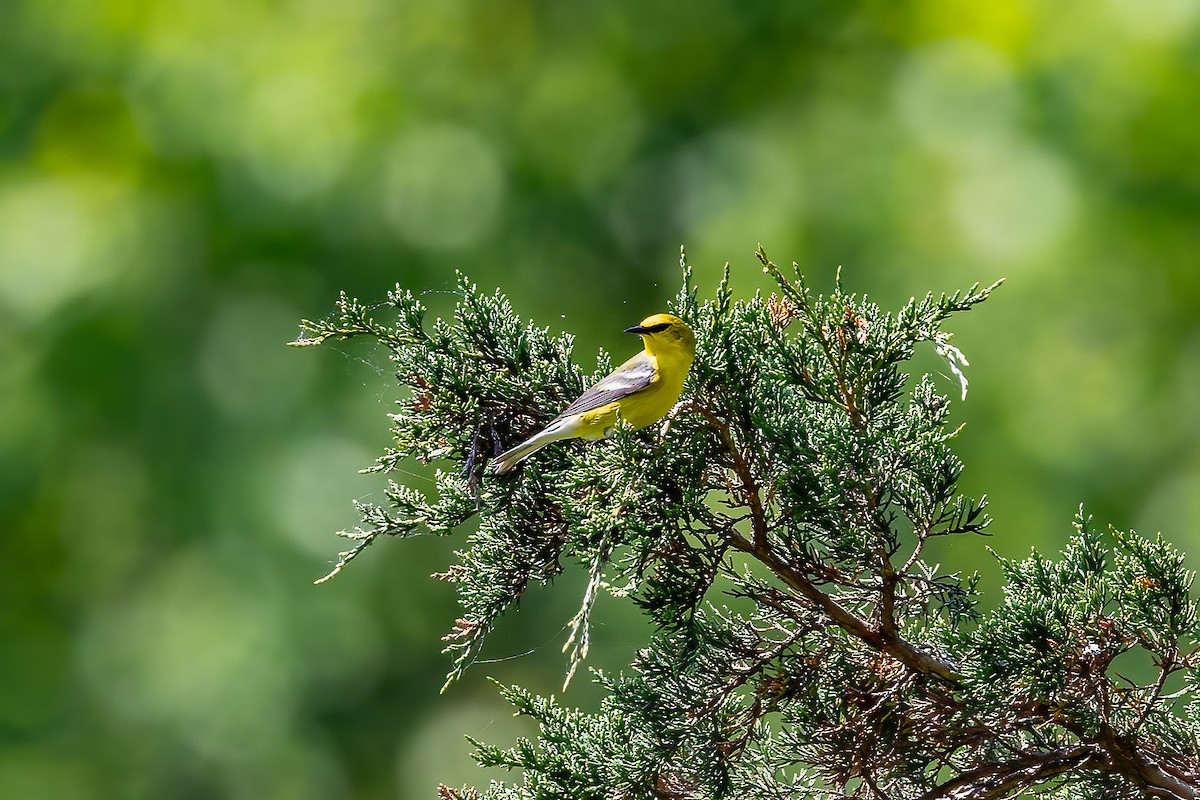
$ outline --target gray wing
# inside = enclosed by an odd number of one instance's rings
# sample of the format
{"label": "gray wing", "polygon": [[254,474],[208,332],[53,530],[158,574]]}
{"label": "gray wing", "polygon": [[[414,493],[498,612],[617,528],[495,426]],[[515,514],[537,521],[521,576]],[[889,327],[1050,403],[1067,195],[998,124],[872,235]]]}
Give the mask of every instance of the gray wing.
{"label": "gray wing", "polygon": [[649,386],[656,376],[655,363],[644,351],[631,358],[615,371],[592,386],[555,418],[550,424],[571,415],[590,411],[642,390]]}

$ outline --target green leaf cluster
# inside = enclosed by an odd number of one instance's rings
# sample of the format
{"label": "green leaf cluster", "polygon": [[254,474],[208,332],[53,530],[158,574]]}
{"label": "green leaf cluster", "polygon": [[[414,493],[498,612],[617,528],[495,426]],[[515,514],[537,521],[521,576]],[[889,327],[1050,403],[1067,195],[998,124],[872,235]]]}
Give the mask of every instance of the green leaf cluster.
{"label": "green leaf cluster", "polygon": [[[979,612],[976,577],[943,571],[923,557],[931,539],[984,531],[986,499],[967,497],[957,489],[963,465],[951,450],[950,402],[929,376],[913,379],[905,368],[919,347],[933,347],[967,389],[963,358],[943,324],[987,299],[995,286],[915,299],[894,313],[840,286],[821,296],[758,252],[778,290],[735,301],[727,272],[712,299],[701,300],[683,258],[684,282],[670,309],[693,325],[698,353],[681,401],[660,430],[620,431],[606,444],[564,443],[541,451],[511,477],[490,474],[488,458],[536,431],[611,365],[602,352],[590,377],[574,364],[571,339],[521,321],[502,294],[484,294],[462,277],[455,317],[426,324],[422,304],[401,288],[388,296],[395,320],[376,322],[368,309],[343,297],[334,316],[306,326],[298,345],[366,335],[387,347],[404,390],[392,415],[394,443],[376,467],[388,473],[406,458],[446,464],[429,494],[392,484],[386,507],[369,506],[335,572],[380,536],[453,531],[474,516],[479,520],[444,577],[456,583],[464,612],[446,639],[454,660],[448,682],[470,666],[493,627],[533,583],[548,583],[571,565],[590,576],[579,613],[571,622],[569,678],[587,653],[590,610],[601,589],[632,600],[654,625],[655,635],[621,675],[595,674],[607,697],[593,713],[505,686],[503,695],[540,725],[540,736],[506,749],[476,742],[480,763],[520,770],[520,783],[487,788],[485,798],[782,798],[786,797],[985,798],[1035,790],[1075,797],[1197,797],[1196,667],[1195,606],[1181,555],[1161,540],[1113,532],[1110,545],[1079,516],[1076,536],[1062,558],[1001,562],[1008,582],[1005,604],[990,614]],[[1119,665],[1138,652],[1152,665],[1149,683],[1124,677]],[[475,791],[442,789],[445,797],[480,796]]]}

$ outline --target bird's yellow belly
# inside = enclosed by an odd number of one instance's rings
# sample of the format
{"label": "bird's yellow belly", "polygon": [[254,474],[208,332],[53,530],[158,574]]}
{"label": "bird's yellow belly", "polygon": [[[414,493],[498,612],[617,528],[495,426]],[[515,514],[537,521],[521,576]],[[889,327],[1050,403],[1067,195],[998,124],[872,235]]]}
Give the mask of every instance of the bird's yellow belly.
{"label": "bird's yellow belly", "polygon": [[614,402],[580,414],[580,429],[579,438],[590,441],[606,438],[616,426],[618,419],[618,403]]}
{"label": "bird's yellow belly", "polygon": [[678,399],[682,387],[667,386],[656,381],[642,391],[618,401],[597,408],[582,414],[580,421],[580,439],[595,440],[609,437],[619,420],[622,425],[637,430],[652,425],[667,414]]}

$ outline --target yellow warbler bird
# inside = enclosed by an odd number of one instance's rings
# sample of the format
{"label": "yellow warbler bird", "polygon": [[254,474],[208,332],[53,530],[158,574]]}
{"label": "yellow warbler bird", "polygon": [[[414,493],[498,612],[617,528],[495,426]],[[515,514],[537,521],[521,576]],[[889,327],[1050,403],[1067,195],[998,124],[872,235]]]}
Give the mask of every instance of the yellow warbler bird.
{"label": "yellow warbler bird", "polygon": [[553,442],[574,438],[597,440],[611,436],[618,422],[637,430],[652,424],[667,414],[678,400],[695,354],[695,337],[689,326],[678,317],[668,314],[656,314],[645,319],[638,325],[628,328],[625,332],[640,334],[645,348],[590,388],[536,435],[496,457],[494,470],[498,474],[507,473],[528,456]]}

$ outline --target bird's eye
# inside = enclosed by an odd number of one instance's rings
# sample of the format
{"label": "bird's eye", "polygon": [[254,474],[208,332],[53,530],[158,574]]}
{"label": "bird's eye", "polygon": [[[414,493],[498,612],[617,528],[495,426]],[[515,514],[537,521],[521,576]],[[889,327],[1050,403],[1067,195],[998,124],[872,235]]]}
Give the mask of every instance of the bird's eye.
{"label": "bird's eye", "polygon": [[665,331],[669,326],[670,328],[670,323],[661,323],[645,328],[646,333],[659,333]]}

